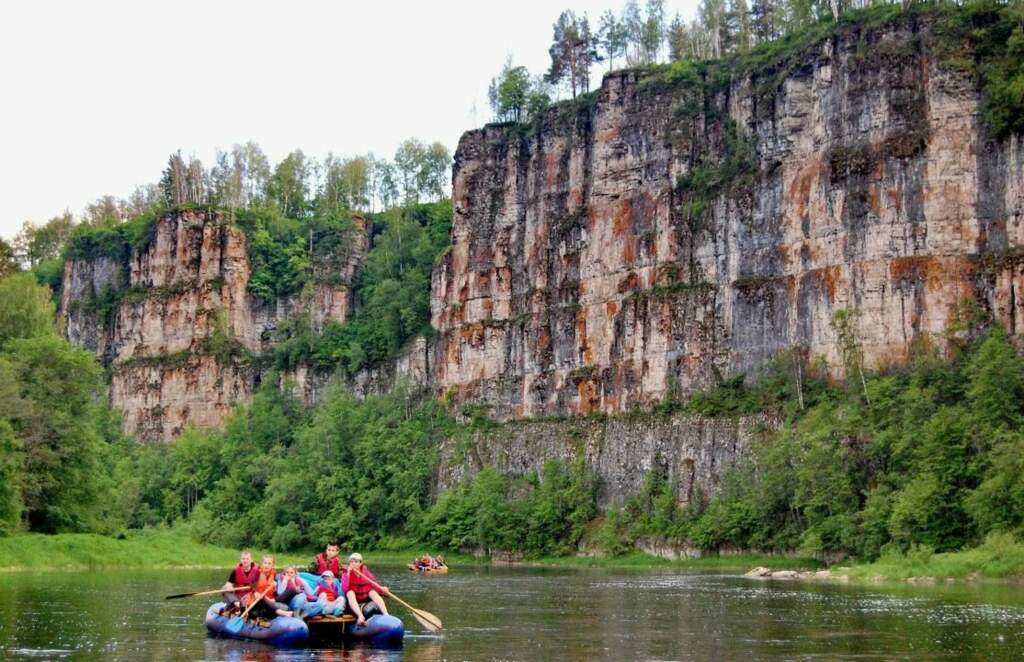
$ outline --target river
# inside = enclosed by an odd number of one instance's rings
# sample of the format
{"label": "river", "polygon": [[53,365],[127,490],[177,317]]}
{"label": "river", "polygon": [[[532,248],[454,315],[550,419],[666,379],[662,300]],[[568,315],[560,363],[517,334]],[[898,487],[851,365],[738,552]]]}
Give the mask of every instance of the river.
{"label": "river", "polygon": [[529,568],[456,568],[450,575],[421,577],[395,567],[379,567],[377,573],[401,598],[442,618],[447,628],[439,635],[424,634],[414,620],[396,606],[409,631],[403,649],[388,651],[357,646],[334,650],[277,651],[264,645],[208,637],[202,622],[208,598],[165,601],[163,595],[220,585],[228,571],[205,570],[0,573],[0,659],[132,660],[383,660],[578,660],[601,659],[652,660],[875,659],[951,659],[1024,660],[1024,590],[1014,585],[868,586],[759,581],[718,573]]}

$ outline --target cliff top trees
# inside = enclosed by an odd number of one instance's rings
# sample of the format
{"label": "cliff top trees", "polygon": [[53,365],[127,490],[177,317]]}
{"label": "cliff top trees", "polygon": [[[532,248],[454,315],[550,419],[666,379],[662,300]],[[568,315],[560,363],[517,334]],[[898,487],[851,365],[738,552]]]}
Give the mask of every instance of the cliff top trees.
{"label": "cliff top trees", "polygon": [[490,104],[496,118],[502,120],[521,121],[525,113],[531,89],[531,82],[529,73],[524,66],[514,66],[510,56],[498,77],[492,80],[488,92]]}
{"label": "cliff top trees", "polygon": [[549,51],[551,66],[545,77],[546,81],[554,85],[565,85],[571,90],[572,98],[576,98],[578,91],[585,92],[589,89],[590,73],[591,64],[601,60],[597,50],[599,41],[591,31],[587,17],[578,18],[570,9],[562,12],[553,26],[553,41]]}

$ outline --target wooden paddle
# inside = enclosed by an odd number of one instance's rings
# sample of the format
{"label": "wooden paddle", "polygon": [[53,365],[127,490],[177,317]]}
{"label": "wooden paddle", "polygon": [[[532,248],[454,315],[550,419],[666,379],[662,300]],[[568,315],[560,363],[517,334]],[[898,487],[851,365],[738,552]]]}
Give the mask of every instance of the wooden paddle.
{"label": "wooden paddle", "polygon": [[[435,632],[443,629],[443,625],[440,619],[431,613],[417,608],[413,607],[397,596],[389,591],[387,596],[392,598],[402,605],[406,607],[423,627],[431,632]],[[348,568],[358,575],[370,581],[368,577],[359,571],[352,568]]]}
{"label": "wooden paddle", "polygon": [[233,634],[238,634],[241,630],[245,623],[245,619],[254,606],[259,602],[275,587],[272,584],[255,598],[240,616],[231,617],[227,624],[226,629]]}
{"label": "wooden paddle", "polygon": [[[214,589],[205,591],[170,595],[165,597],[165,600],[178,599],[188,597],[210,595],[222,593],[226,589]],[[242,592],[251,590],[250,586],[242,586],[240,587],[232,587],[227,590],[235,592]]]}

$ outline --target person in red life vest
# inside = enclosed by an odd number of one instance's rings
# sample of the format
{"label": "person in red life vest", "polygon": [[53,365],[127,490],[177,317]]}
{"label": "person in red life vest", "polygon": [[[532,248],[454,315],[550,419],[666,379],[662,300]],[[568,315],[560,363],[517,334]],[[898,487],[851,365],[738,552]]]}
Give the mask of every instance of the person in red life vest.
{"label": "person in red life vest", "polygon": [[342,590],[346,597],[349,610],[356,616],[358,625],[365,625],[367,616],[377,612],[387,615],[388,612],[382,596],[390,596],[388,588],[379,584],[359,553],[354,553],[349,556],[348,566],[342,576]]}
{"label": "person in red life vest", "polygon": [[259,574],[259,568],[253,561],[250,550],[243,550],[240,555],[240,561],[228,576],[228,580],[222,588],[222,597],[228,608],[239,611],[242,609],[241,598],[242,591],[237,590],[243,587],[251,587],[255,582]]}
{"label": "person in red life vest", "polygon": [[321,613],[326,616],[332,615],[337,616],[342,614],[344,610],[344,601],[339,598],[339,587],[333,572],[329,570],[325,570],[322,574],[318,582],[314,593]]}
{"label": "person in red life vest", "polygon": [[241,601],[246,607],[259,596],[263,595],[259,603],[254,606],[251,612],[257,617],[272,618],[276,615],[290,617],[294,614],[289,610],[287,605],[276,600],[277,576],[274,557],[266,554],[262,559],[260,568],[252,589]]}
{"label": "person in red life vest", "polygon": [[316,555],[310,564],[308,569],[311,574],[321,575],[325,570],[330,570],[336,578],[341,576],[341,563],[339,557],[339,544],[330,541],[326,546],[325,551]]}

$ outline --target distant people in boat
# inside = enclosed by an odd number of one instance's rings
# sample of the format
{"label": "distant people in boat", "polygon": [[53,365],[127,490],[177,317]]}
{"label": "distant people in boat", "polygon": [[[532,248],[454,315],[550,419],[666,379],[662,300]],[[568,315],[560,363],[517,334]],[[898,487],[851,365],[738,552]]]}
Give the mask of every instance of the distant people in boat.
{"label": "distant people in boat", "polygon": [[416,559],[413,564],[414,569],[423,572],[447,567],[441,554],[436,557],[433,557],[427,553]]}
{"label": "distant people in boat", "polygon": [[296,566],[290,565],[278,576],[276,591],[277,595],[276,600],[281,603],[286,604],[299,618],[318,615],[321,609],[313,590],[298,573]]}
{"label": "distant people in boat", "polygon": [[329,570],[325,570],[321,575],[314,592],[319,610],[324,615],[332,615],[336,616],[340,615],[344,612],[345,604],[344,598],[340,597],[340,592],[338,583],[333,572]]}
{"label": "distant people in boat", "polygon": [[275,561],[273,555],[265,555],[262,560],[258,575],[249,594],[243,599],[243,603],[247,606],[260,595],[265,594],[253,608],[251,612],[256,617],[272,618],[276,616],[290,616],[294,614],[289,610],[288,605],[277,601],[277,573],[275,567]]}
{"label": "distant people in boat", "polygon": [[228,607],[240,611],[242,607],[242,598],[248,593],[236,590],[246,586],[250,587],[255,583],[259,573],[259,568],[254,562],[250,550],[242,550],[239,562],[229,575],[228,580],[222,588],[222,597]]}
{"label": "distant people in boat", "polygon": [[320,576],[324,571],[330,570],[335,577],[340,577],[342,568],[339,556],[340,549],[338,544],[334,542],[329,542],[326,546],[325,551],[317,554],[310,564],[308,569],[310,573]]}
{"label": "distant people in boat", "polygon": [[365,625],[367,616],[377,612],[387,616],[388,612],[382,596],[390,596],[388,588],[379,584],[369,567],[364,563],[363,558],[360,553],[354,553],[349,556],[348,565],[342,576],[342,590],[347,600],[347,605],[350,611],[356,616],[358,625]]}

